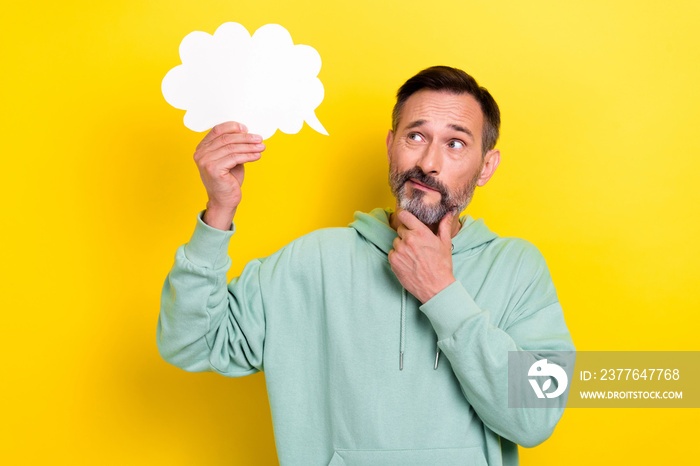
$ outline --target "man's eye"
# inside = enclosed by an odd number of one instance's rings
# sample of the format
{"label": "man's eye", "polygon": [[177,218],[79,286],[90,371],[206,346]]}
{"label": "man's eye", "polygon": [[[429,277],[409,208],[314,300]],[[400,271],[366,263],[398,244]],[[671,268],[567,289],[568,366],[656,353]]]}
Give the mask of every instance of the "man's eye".
{"label": "man's eye", "polygon": [[461,149],[465,147],[465,146],[461,141],[457,140],[453,140],[448,143],[448,146],[453,149]]}
{"label": "man's eye", "polygon": [[422,139],[419,133],[409,133],[407,137],[408,137],[409,140],[416,141],[421,141]]}

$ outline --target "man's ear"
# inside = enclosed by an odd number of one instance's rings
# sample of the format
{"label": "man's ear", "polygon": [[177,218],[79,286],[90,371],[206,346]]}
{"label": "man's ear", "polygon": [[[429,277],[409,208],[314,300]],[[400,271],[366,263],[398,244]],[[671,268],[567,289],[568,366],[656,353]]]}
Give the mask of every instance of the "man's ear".
{"label": "man's ear", "polygon": [[497,149],[491,149],[484,157],[484,161],[480,176],[477,181],[477,186],[482,187],[488,182],[495,172],[497,167],[500,163],[500,151]]}
{"label": "man's ear", "polygon": [[391,147],[393,143],[394,135],[393,131],[389,130],[386,141],[387,149],[387,158],[389,163],[391,163]]}

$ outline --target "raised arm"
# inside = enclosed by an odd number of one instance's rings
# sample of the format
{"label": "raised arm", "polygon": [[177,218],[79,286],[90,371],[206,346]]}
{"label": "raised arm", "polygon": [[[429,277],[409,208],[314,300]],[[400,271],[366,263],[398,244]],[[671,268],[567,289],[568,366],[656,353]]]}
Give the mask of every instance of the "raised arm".
{"label": "raised arm", "polygon": [[178,248],[174,264],[163,286],[157,333],[157,342],[160,353],[166,361],[188,371],[215,371],[232,377],[253,373],[262,368],[262,350],[265,332],[264,312],[260,295],[258,272],[260,261],[253,261],[247,265],[242,274],[228,285],[226,275],[231,263],[227,253],[229,240],[233,234],[232,221],[240,201],[245,163],[259,159],[264,148],[260,136],[248,134],[245,127],[235,122],[229,122],[214,127],[199,144],[194,157],[208,195],[207,210],[198,217],[194,233],[188,243]]}

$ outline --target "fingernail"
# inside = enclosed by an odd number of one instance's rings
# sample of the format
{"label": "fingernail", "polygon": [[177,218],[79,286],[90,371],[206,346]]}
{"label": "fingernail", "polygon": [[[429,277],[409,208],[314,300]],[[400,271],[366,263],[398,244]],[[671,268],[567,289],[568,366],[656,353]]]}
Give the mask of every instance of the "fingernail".
{"label": "fingernail", "polygon": [[248,131],[248,128],[243,124],[239,124],[240,130],[246,132]]}

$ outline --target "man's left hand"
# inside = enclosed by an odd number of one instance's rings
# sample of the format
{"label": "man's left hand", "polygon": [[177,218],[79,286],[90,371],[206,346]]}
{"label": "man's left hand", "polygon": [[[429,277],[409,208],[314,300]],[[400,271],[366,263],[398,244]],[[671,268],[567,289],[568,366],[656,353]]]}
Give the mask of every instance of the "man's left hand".
{"label": "man's left hand", "polygon": [[455,281],[453,273],[452,254],[452,228],[456,216],[450,212],[441,220],[436,235],[424,224],[408,211],[400,210],[396,214],[400,224],[397,228],[398,237],[393,241],[393,249],[389,253],[388,258],[391,268],[404,288],[420,301],[424,303]]}

